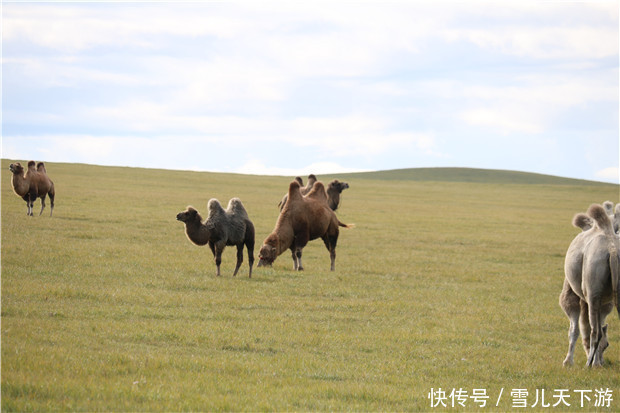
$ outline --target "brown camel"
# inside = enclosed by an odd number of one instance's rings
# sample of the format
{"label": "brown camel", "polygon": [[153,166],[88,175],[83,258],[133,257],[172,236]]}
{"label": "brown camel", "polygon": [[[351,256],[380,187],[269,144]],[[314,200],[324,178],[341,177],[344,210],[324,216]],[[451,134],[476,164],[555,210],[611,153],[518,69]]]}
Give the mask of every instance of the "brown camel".
{"label": "brown camel", "polygon": [[331,265],[330,269],[335,271],[335,251],[339,233],[339,227],[351,228],[351,226],[340,222],[333,211],[327,205],[327,197],[324,186],[320,181],[315,182],[312,190],[305,196],[301,196],[300,185],[297,181],[292,181],[289,186],[288,199],[278,218],[274,231],[265,239],[259,253],[259,266],[271,266],[275,259],[285,251],[290,248],[294,264],[294,270],[303,270],[302,259],[302,251],[308,241],[318,238],[322,239],[330,253]]}
{"label": "brown camel", "polygon": [[55,193],[54,184],[48,176],[43,162],[39,162],[35,169],[35,161],[28,161],[28,169],[24,174],[24,167],[19,163],[10,164],[9,169],[13,174],[11,182],[14,192],[25,200],[27,204],[27,215],[33,216],[33,208],[34,202],[38,197],[41,198],[41,210],[39,215],[41,215],[45,207],[45,200],[47,195],[49,195],[50,201],[50,216],[52,216],[54,205]]}

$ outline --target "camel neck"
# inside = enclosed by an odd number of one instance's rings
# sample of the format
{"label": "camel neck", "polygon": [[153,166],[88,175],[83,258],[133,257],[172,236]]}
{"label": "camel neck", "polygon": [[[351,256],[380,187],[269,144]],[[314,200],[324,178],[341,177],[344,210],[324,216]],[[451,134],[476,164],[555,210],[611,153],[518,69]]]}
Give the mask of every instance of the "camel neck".
{"label": "camel neck", "polygon": [[25,195],[26,192],[28,192],[29,186],[28,180],[27,182],[24,177],[18,174],[13,174],[12,179],[13,188],[16,193],[21,196]]}
{"label": "camel neck", "polygon": [[207,244],[210,236],[210,232],[205,225],[200,222],[200,220],[197,220],[186,224],[186,233],[189,239],[195,244],[201,246]]}

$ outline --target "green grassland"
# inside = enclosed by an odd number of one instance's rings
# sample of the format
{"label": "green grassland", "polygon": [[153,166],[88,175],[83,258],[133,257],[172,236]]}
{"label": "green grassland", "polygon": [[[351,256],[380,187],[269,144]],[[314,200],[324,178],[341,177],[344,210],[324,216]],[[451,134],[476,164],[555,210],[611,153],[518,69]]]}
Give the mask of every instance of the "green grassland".
{"label": "green grassland", "polygon": [[[576,390],[611,389],[614,398],[608,411],[620,411],[620,323],[614,312],[608,317],[610,345],[603,368],[586,369],[584,351],[578,346],[573,369],[561,367],[567,348],[568,321],[556,302],[562,286],[564,253],[578,230],[571,226],[571,218],[594,202],[619,201],[619,186],[532,176],[503,175],[501,179],[484,178],[485,170],[464,182],[441,178],[413,179],[414,172],[346,175],[351,188],[344,192],[338,219],[357,226],[341,230],[334,273],[329,271],[329,255],[320,240],[311,242],[304,250],[304,272],[293,272],[289,253],[282,254],[271,268],[256,268],[251,279],[247,278],[247,255],[238,276],[234,278],[235,249],[229,247],[223,254],[222,277],[217,278],[209,248],[191,245],[175,215],[190,204],[206,215],[207,200],[217,198],[224,204],[232,197],[240,197],[256,227],[256,253],[276,222],[279,202],[291,177],[270,177],[49,163],[46,168],[58,191],[54,216],[26,217],[26,204],[11,191],[8,160],[2,159],[2,411],[429,411],[512,411],[511,389],[526,389],[528,407],[536,402],[536,392],[545,390],[546,402],[553,404],[556,389],[568,389],[570,407],[561,405],[549,410],[595,411],[594,398],[582,408]],[[431,409],[429,391],[485,389],[490,399],[483,410],[471,399],[461,408]]]}

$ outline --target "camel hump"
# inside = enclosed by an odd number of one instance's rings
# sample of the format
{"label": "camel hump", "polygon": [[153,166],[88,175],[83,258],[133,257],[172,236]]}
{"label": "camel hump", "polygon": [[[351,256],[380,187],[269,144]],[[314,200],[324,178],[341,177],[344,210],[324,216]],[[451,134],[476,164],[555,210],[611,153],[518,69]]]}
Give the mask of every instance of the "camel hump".
{"label": "camel hump", "polygon": [[300,186],[298,182],[294,180],[290,183],[288,193],[288,200],[297,200],[302,198],[302,196],[300,190]]}
{"label": "camel hump", "polygon": [[315,182],[312,188],[305,196],[308,198],[315,199],[315,200],[327,202],[327,196],[325,188],[323,183],[319,181]]}
{"label": "camel hump", "polygon": [[605,232],[613,232],[613,228],[609,217],[605,210],[605,208],[598,204],[594,204],[590,206],[586,214],[593,219],[596,226]]}
{"label": "camel hump", "polygon": [[227,208],[227,212],[246,217],[248,216],[247,212],[244,207],[240,199],[236,197],[230,199]]}
{"label": "camel hump", "polygon": [[584,231],[586,231],[590,229],[594,226],[593,220],[587,215],[583,213],[579,213],[574,216],[574,217],[572,222],[573,226],[580,228]]}
{"label": "camel hump", "polygon": [[32,161],[32,160],[28,162],[28,169],[31,170],[35,170],[35,163],[36,165],[35,161]]}
{"label": "camel hump", "polygon": [[613,215],[614,213],[614,206],[613,202],[609,201],[605,201],[602,205],[608,215]]}
{"label": "camel hump", "polygon": [[208,201],[208,217],[212,217],[212,216],[220,214],[224,214],[225,212],[223,208],[218,200],[214,198],[213,198]]}
{"label": "camel hump", "polygon": [[37,168],[36,168],[38,172],[46,173],[46,171],[45,164],[43,162],[39,162],[37,165]]}

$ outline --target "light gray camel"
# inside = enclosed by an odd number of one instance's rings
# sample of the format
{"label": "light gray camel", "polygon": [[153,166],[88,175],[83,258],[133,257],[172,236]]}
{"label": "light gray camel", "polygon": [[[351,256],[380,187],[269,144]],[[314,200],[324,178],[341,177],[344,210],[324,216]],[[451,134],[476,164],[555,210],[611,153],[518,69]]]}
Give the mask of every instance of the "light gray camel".
{"label": "light gray camel", "polygon": [[565,280],[560,299],[560,305],[570,320],[568,353],[564,361],[565,366],[572,365],[575,345],[581,329],[584,347],[588,357],[586,366],[597,366],[603,364],[603,353],[608,345],[605,320],[615,305],[620,318],[620,308],[618,295],[620,266],[620,241],[614,232],[611,220],[602,205],[593,204],[589,209],[585,218],[582,213],[575,216],[573,224],[583,229],[580,223],[590,222],[593,227],[578,234],[569,246],[565,260]]}

